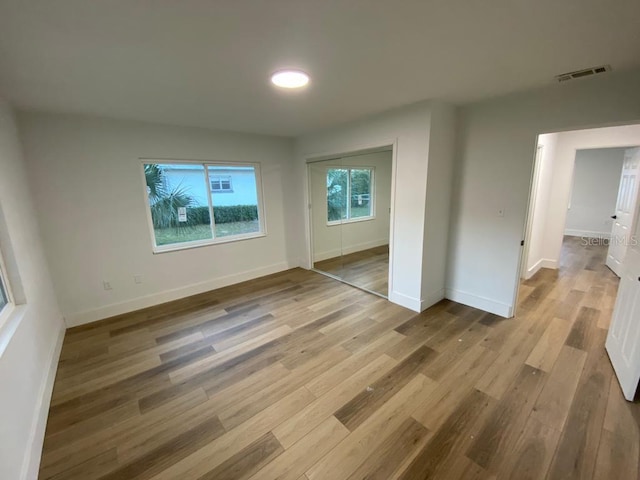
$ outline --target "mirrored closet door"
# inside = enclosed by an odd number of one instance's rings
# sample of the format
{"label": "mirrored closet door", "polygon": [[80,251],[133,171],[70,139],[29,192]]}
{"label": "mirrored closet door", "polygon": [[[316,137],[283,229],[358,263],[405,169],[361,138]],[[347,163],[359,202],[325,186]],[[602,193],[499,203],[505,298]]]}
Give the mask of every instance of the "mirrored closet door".
{"label": "mirrored closet door", "polygon": [[348,155],[338,158],[309,163],[309,172],[314,269],[353,285],[386,297],[388,292],[390,212],[392,157],[391,149],[369,153]]}

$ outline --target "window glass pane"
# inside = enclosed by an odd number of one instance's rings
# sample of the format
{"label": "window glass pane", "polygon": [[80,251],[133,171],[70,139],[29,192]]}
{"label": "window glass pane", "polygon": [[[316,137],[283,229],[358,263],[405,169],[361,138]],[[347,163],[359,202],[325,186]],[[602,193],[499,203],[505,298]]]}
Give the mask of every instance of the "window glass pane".
{"label": "window glass pane", "polygon": [[371,169],[350,169],[351,191],[351,218],[366,217],[372,215],[371,204]]}
{"label": "window glass pane", "polygon": [[214,218],[215,237],[221,237],[260,232],[258,201],[258,193],[255,166],[246,166],[217,165],[208,167],[209,177],[217,179],[219,188],[211,191]]}
{"label": "window glass pane", "polygon": [[212,239],[207,189],[204,165],[186,164],[145,164],[144,167],[147,190],[156,243],[157,246],[176,244],[201,240]]}
{"label": "window glass pane", "polygon": [[0,279],[0,311],[7,305],[8,301],[7,295],[5,289],[2,279],[1,277]]}
{"label": "window glass pane", "polygon": [[327,201],[328,221],[339,221],[347,218],[347,195],[348,189],[347,185],[348,179],[348,170],[344,169],[327,169]]}
{"label": "window glass pane", "polygon": [[[230,176],[222,176],[216,175],[214,176],[210,176],[211,188],[212,192],[221,192],[232,193],[233,189],[232,188],[232,181]],[[219,166],[214,168],[220,168]]]}

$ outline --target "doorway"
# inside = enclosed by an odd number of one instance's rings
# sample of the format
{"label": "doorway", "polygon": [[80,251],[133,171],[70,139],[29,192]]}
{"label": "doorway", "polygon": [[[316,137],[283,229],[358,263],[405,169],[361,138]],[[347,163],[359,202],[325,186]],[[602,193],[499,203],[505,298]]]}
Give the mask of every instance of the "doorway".
{"label": "doorway", "polygon": [[579,332],[590,330],[596,336],[606,334],[606,350],[626,399],[634,400],[640,380],[640,328],[636,325],[640,310],[640,251],[638,243],[640,232],[640,125],[623,126],[544,134],[538,136],[529,210],[518,294],[518,306],[524,310],[538,307],[540,295],[562,305],[558,328],[567,334],[566,343],[579,349],[584,338]]}
{"label": "doorway", "polygon": [[[566,237],[577,239],[585,245],[605,245],[609,250],[605,258],[607,264],[611,267],[610,255],[614,253],[618,260],[624,256],[624,247],[630,228],[621,232],[620,219],[634,216],[630,209],[638,204],[637,189],[629,189],[622,167],[640,143],[640,125],[599,128],[540,134],[537,140],[528,215],[520,274],[522,280],[530,279],[541,269],[559,270]],[[621,207],[626,213],[621,213]]]}
{"label": "doorway", "polygon": [[375,294],[387,298],[389,290],[390,238],[392,167],[392,147],[385,147],[375,151],[353,152],[327,159],[312,160],[308,162],[312,266],[313,270]]}

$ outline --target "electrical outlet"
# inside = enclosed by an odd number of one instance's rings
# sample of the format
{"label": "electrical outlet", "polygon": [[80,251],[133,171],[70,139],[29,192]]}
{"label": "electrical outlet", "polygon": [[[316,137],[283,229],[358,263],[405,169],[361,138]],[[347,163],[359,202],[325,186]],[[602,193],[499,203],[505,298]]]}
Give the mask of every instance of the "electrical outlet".
{"label": "electrical outlet", "polygon": [[142,284],[143,282],[143,275],[141,274],[136,274],[133,276],[135,284]]}
{"label": "electrical outlet", "polygon": [[103,280],[103,286],[104,290],[112,290],[112,287],[109,281],[107,280]]}

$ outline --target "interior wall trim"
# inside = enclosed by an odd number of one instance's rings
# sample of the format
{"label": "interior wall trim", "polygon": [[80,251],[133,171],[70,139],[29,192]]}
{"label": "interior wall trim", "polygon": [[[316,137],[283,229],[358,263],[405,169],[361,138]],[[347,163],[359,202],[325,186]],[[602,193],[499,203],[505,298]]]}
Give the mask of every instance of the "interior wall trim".
{"label": "interior wall trim", "polygon": [[506,318],[512,318],[514,309],[512,305],[508,305],[491,299],[452,289],[446,289],[446,298],[459,303],[469,306]]}
{"label": "interior wall trim", "polygon": [[148,295],[94,309],[72,314],[65,317],[65,322],[69,328],[89,323],[122,314],[191,296],[249,280],[276,273],[293,268],[298,267],[298,262],[281,262],[264,267],[216,278],[174,289]]}

